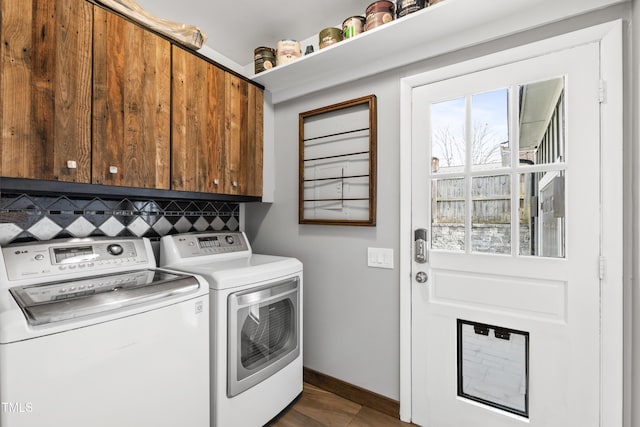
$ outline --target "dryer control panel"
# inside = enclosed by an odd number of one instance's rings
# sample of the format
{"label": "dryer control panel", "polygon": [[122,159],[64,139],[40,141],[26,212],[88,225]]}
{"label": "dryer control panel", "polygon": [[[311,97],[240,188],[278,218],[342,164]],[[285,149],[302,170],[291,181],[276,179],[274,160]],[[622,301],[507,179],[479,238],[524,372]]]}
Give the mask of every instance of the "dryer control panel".
{"label": "dryer control panel", "polygon": [[246,253],[250,253],[251,249],[243,232],[213,232],[209,233],[186,234],[171,236],[165,236],[163,239],[163,249],[169,249],[176,252],[179,258],[189,258],[203,256]]}

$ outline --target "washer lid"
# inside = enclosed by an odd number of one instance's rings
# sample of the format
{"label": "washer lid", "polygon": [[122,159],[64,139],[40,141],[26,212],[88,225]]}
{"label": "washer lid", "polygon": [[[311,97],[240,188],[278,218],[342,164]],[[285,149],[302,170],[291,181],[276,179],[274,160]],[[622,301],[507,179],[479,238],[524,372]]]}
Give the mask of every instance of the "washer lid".
{"label": "washer lid", "polygon": [[149,303],[197,291],[200,285],[196,277],[190,275],[156,270],[145,269],[115,274],[93,276],[71,281],[55,282],[11,288],[11,292],[30,325],[41,325],[115,310],[139,304]]}

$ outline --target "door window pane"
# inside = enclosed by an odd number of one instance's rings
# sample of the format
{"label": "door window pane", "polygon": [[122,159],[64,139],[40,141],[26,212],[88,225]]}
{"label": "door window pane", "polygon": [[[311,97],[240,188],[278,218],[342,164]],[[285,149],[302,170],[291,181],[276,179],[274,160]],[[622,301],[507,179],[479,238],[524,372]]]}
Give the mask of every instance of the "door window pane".
{"label": "door window pane", "polygon": [[472,182],[472,251],[477,252],[503,254],[511,254],[511,188],[510,175],[473,177]]}
{"label": "door window pane", "polygon": [[490,169],[498,167],[509,167],[511,163],[508,118],[508,89],[502,89],[471,96],[471,116],[472,122],[471,143],[473,169]]}
{"label": "door window pane", "polygon": [[551,164],[565,161],[564,100],[564,77],[518,86],[518,93],[520,110],[519,115],[519,156],[521,164]]}
{"label": "door window pane", "polygon": [[466,109],[465,97],[433,104],[431,106],[432,152],[432,172],[456,172],[463,171],[465,163],[466,150],[465,133],[465,125]]}
{"label": "door window pane", "polygon": [[465,192],[464,178],[432,179],[432,248],[459,251],[464,251],[465,247],[465,213],[466,207],[464,194]]}
{"label": "door window pane", "polygon": [[[432,104],[431,178],[432,186],[432,239],[431,248],[481,253],[512,254],[512,249],[522,256],[565,257],[565,221],[564,164],[566,157],[564,96],[565,86],[564,76],[547,80],[512,86]],[[518,117],[517,129],[509,124],[509,117]],[[515,174],[519,186],[513,190],[510,185]],[[484,176],[499,168],[502,173]],[[518,151],[516,156],[512,155],[512,149]],[[515,129],[514,135],[510,135],[510,129]],[[518,225],[512,229],[513,221]]]}
{"label": "door window pane", "polygon": [[520,209],[520,254],[537,256],[565,258],[565,229],[566,225],[565,210],[566,199],[564,181],[565,171],[550,171],[546,172],[520,174],[520,190],[521,194]]}

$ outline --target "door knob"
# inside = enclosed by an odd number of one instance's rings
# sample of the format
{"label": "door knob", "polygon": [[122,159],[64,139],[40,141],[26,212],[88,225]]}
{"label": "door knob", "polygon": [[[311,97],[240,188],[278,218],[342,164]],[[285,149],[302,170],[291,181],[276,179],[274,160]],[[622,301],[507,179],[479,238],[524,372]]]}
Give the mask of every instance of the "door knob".
{"label": "door knob", "polygon": [[428,274],[422,271],[420,271],[416,273],[416,277],[415,278],[418,283],[426,283],[428,279]]}

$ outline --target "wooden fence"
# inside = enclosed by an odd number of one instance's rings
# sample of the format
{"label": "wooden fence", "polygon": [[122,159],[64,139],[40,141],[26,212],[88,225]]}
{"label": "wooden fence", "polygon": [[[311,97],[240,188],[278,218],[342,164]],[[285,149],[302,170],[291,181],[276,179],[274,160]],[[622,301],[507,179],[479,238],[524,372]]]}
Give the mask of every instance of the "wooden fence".
{"label": "wooden fence", "polygon": [[[494,176],[476,177],[472,179],[471,187],[472,205],[472,223],[477,224],[511,224],[511,175],[499,175]],[[465,189],[464,178],[446,178],[432,180],[432,216],[434,224],[465,224]],[[526,189],[529,179],[521,179],[519,189],[520,223],[528,223],[530,214],[529,204],[525,202],[527,195]]]}

